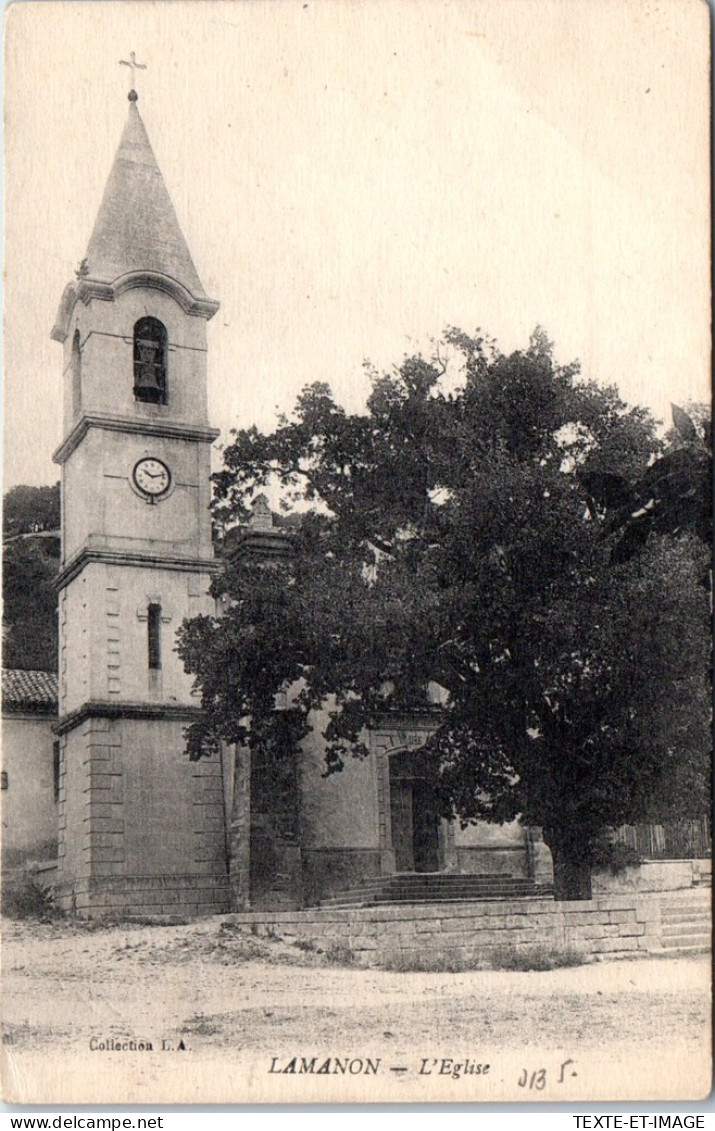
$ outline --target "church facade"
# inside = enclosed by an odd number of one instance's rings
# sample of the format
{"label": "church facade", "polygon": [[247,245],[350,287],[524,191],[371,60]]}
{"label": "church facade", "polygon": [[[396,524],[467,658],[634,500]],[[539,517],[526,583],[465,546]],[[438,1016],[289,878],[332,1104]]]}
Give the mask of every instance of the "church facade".
{"label": "church facade", "polygon": [[[62,564],[58,581],[60,636],[57,790],[58,850],[56,889],[62,906],[86,915],[129,914],[185,915],[247,907],[301,906],[357,885],[397,874],[499,874],[547,881],[548,853],[522,825],[458,828],[435,813],[417,753],[433,723],[431,715],[393,716],[369,736],[371,757],[349,764],[341,775],[326,780],[317,726],[287,780],[278,781],[273,767],[251,764],[250,751],[219,750],[212,758],[189,762],[183,732],[200,707],[174,648],[175,632],[185,618],[216,611],[208,591],[215,564],[210,517],[210,448],[217,435],[207,417],[207,324],[219,306],[202,288],[131,91],[128,117],[86,253],[75,278],[64,291],[52,336],[63,346],[64,438],[54,457],[62,473]],[[257,508],[253,532],[259,553],[277,544],[270,513]]]}
{"label": "church facade", "polygon": [[[436,725],[442,691],[430,684],[424,709],[410,713],[387,711],[375,728],[363,736],[370,753],[364,758],[346,759],[343,771],[325,778],[325,746],[321,735],[328,717],[315,717],[296,764],[276,758],[275,764],[253,757],[248,749],[231,752],[226,760],[227,796],[232,801],[227,820],[232,895],[235,905],[260,909],[314,904],[325,898],[393,889],[398,878],[402,895],[419,893],[425,885],[474,892],[481,884],[499,894],[514,884],[526,892],[531,884],[548,885],[552,879],[550,855],[537,831],[515,822],[501,826],[482,823],[465,828],[441,818],[435,804],[428,764],[420,750]],[[275,525],[266,500],[261,495],[254,505],[252,520],[230,549],[235,564],[244,554],[273,563],[289,551],[290,535]]]}

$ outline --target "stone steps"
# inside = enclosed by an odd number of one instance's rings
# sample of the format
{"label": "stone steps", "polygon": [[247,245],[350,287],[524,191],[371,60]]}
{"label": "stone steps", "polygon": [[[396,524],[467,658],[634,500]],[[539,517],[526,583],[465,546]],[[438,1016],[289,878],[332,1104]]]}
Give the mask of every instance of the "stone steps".
{"label": "stone steps", "polygon": [[675,925],[688,922],[709,923],[710,919],[709,909],[697,907],[687,908],[682,911],[674,911],[669,908],[664,908],[661,914],[662,922]]}
{"label": "stone steps", "polygon": [[710,907],[688,900],[664,902],[661,909],[661,917],[662,953],[669,954],[698,953],[709,950],[712,944],[712,936]]}
{"label": "stone steps", "polygon": [[663,945],[659,953],[665,956],[676,956],[690,954],[699,954],[710,951],[711,947],[711,940],[709,936],[699,936],[691,938],[685,938],[671,944]]}
{"label": "stone steps", "polygon": [[482,902],[511,901],[525,902],[532,901],[538,902],[547,899],[553,899],[553,893],[537,894],[496,894],[473,896],[453,897],[445,897],[441,899],[415,897],[408,900],[380,899],[350,903],[337,900],[333,903],[324,901],[319,905],[322,909],[337,910],[342,909],[346,910],[373,907],[393,907],[402,906],[406,907],[419,906],[432,907],[440,904],[449,905]]}
{"label": "stone steps", "polygon": [[709,916],[704,915],[699,917],[691,916],[676,920],[662,919],[662,929],[664,935],[674,935],[686,931],[691,931],[698,928],[702,931],[707,932],[710,926],[710,921]]}
{"label": "stone steps", "polygon": [[320,906],[326,908],[343,908],[397,904],[448,902],[534,898],[553,898],[553,888],[543,885],[538,885],[527,879],[506,875],[464,874],[406,874],[397,876],[374,878],[353,889],[347,889],[321,901]]}

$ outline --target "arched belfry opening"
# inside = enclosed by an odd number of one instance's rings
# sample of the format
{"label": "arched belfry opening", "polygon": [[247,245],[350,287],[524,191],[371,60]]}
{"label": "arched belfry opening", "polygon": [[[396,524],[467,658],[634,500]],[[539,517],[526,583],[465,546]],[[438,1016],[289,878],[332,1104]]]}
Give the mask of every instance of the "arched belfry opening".
{"label": "arched belfry opening", "polygon": [[167,404],[167,332],[165,326],[155,317],[144,317],[134,325],[134,395],[137,401],[156,404]]}

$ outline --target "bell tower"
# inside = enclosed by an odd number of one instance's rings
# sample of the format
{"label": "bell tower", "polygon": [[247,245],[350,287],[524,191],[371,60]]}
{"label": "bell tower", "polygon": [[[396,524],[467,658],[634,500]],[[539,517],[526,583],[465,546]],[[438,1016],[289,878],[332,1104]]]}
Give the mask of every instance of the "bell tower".
{"label": "bell tower", "polygon": [[131,90],[127,120],[84,259],[62,298],[52,337],[63,345],[64,439],[53,458],[62,467],[62,565],[59,580],[60,640],[60,770],[59,893],[62,904],[92,917],[115,913],[181,915],[228,908],[221,764],[217,755],[192,764],[185,753],[183,732],[199,708],[175,649],[175,633],[185,618],[214,611],[208,591],[214,566],[210,518],[210,448],[218,433],[208,425],[206,324],[219,308],[203,291]]}

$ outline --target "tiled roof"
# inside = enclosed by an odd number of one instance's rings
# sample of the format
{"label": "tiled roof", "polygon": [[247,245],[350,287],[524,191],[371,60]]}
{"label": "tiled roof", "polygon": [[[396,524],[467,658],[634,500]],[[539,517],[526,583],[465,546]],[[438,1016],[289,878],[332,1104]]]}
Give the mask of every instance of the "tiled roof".
{"label": "tiled roof", "polygon": [[4,708],[17,710],[22,708],[56,710],[58,698],[58,678],[55,672],[36,670],[2,669],[2,703]]}

